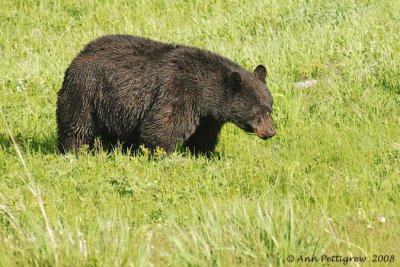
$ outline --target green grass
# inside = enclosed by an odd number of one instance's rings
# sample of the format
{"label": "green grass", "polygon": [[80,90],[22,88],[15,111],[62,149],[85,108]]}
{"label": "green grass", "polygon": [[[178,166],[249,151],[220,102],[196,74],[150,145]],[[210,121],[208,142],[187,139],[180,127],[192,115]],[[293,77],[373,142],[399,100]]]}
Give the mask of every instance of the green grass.
{"label": "green grass", "polygon": [[[400,263],[400,1],[265,0],[241,1],[161,1],[129,0],[77,1],[16,1],[2,1],[0,12],[0,266],[318,266],[297,261],[298,257],[332,255],[369,257],[366,265],[381,266],[386,264],[372,262],[374,255],[395,255],[393,267]],[[56,148],[55,101],[67,66],[86,42],[106,33],[124,33],[145,36],[162,41],[187,44],[209,49],[233,59],[250,70],[262,63],[269,67],[269,85],[274,97],[274,116],[278,135],[265,142],[231,125],[224,126],[215,158],[195,158],[177,152],[157,160],[149,160],[145,155],[134,157],[119,152],[91,154],[84,151],[78,155],[60,155]],[[305,79],[317,79],[317,85],[307,89],[295,89],[293,83]],[[288,264],[287,255],[295,255],[295,263]]]}

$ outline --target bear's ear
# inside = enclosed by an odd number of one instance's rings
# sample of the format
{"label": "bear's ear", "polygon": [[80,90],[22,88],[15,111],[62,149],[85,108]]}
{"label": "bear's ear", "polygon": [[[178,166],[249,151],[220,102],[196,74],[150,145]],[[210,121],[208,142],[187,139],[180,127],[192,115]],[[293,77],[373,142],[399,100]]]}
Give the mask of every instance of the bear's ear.
{"label": "bear's ear", "polygon": [[256,67],[254,71],[255,76],[259,79],[265,83],[267,74],[267,71],[265,67],[266,66],[260,65]]}
{"label": "bear's ear", "polygon": [[229,88],[231,88],[237,90],[241,89],[243,81],[242,76],[239,72],[235,71],[232,71],[227,77],[227,81]]}

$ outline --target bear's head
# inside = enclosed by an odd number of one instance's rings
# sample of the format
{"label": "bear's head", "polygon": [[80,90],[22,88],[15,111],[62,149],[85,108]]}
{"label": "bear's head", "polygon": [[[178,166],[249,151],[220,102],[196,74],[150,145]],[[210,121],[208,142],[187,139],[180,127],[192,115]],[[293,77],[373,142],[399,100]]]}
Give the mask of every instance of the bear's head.
{"label": "bear's head", "polygon": [[233,123],[247,132],[254,133],[259,137],[263,139],[269,138],[275,135],[275,130],[273,126],[271,114],[272,112],[273,99],[266,82],[267,71],[265,67],[260,65],[251,73],[240,71],[232,71],[226,78],[226,88],[229,96],[229,100],[227,110],[227,120]]}

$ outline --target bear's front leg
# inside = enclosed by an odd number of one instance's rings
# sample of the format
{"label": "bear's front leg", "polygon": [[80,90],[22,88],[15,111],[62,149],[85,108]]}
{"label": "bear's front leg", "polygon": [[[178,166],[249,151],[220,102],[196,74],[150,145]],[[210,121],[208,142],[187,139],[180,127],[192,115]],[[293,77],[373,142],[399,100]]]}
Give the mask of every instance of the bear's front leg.
{"label": "bear's front leg", "polygon": [[211,156],[213,153],[216,145],[218,141],[218,137],[222,127],[223,123],[220,122],[210,117],[204,117],[200,119],[200,123],[197,127],[195,131],[184,143],[184,147],[188,148],[192,154],[197,155],[202,155]]}

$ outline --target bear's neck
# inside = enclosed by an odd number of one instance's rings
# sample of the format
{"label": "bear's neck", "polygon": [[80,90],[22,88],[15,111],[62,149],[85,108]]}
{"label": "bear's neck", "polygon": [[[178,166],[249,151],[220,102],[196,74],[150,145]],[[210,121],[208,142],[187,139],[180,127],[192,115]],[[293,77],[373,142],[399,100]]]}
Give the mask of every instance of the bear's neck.
{"label": "bear's neck", "polygon": [[199,86],[200,92],[196,101],[196,105],[198,108],[198,114],[202,114],[200,115],[212,118],[221,123],[228,122],[226,111],[227,104],[229,100],[227,95],[224,86],[223,82],[217,82],[219,83],[210,84],[204,83]]}

